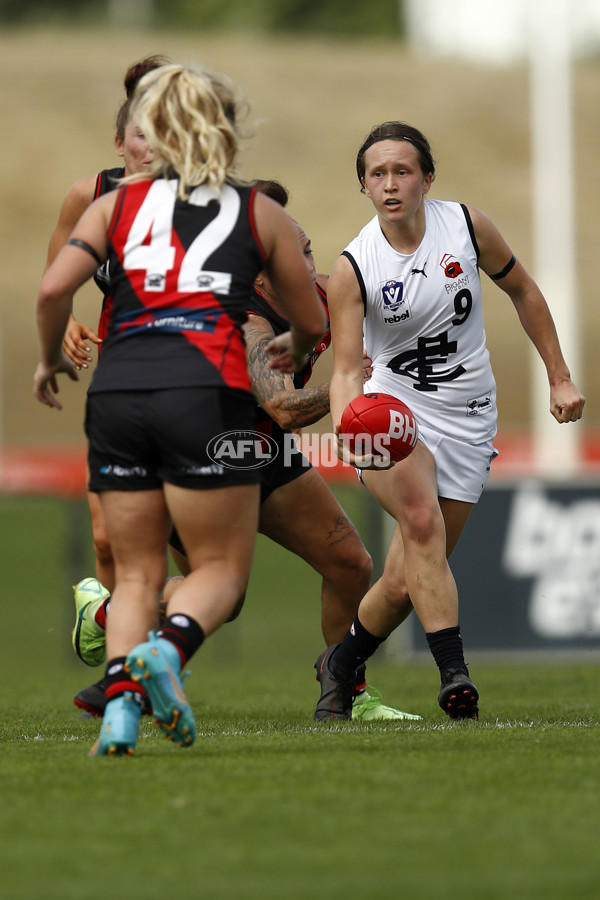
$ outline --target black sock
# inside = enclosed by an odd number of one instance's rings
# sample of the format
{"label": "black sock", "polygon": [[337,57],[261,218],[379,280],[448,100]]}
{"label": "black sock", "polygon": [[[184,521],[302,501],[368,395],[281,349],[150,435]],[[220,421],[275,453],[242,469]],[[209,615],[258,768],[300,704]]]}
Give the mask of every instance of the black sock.
{"label": "black sock", "polygon": [[426,634],[426,639],[435,661],[440,671],[442,682],[444,682],[444,674],[449,669],[457,669],[468,676],[469,672],[464,660],[462,639],[459,625]]}
{"label": "black sock", "polygon": [[199,648],[205,639],[204,631],[199,624],[187,614],[176,613],[167,617],[164,623],[158,632],[158,636],[166,639],[176,646],[180,655],[183,666]]}
{"label": "black sock", "polygon": [[347,677],[363,664],[377,649],[385,639],[374,636],[363,627],[359,620],[357,615],[352,625],[343,638],[341,643],[332,654],[329,660],[329,667],[332,675],[336,678],[342,679]]}
{"label": "black sock", "polygon": [[143,699],[145,696],[145,690],[139,683],[133,680],[125,668],[126,656],[112,658],[107,663],[105,681],[105,695],[108,701],[112,700],[122,695],[127,691],[131,692],[139,706],[143,706]]}

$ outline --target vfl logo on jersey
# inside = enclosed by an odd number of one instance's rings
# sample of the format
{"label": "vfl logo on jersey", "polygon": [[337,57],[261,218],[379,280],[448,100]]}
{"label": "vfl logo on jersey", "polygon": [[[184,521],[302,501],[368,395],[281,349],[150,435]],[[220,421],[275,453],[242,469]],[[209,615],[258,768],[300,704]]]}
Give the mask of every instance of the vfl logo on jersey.
{"label": "vfl logo on jersey", "polygon": [[383,304],[383,322],[387,325],[393,325],[406,320],[410,318],[410,311],[407,298],[404,292],[404,282],[396,280],[391,280],[384,283],[381,288]]}
{"label": "vfl logo on jersey", "polygon": [[447,278],[455,278],[464,272],[459,262],[453,254],[445,253],[439,264],[444,270],[444,273]]}

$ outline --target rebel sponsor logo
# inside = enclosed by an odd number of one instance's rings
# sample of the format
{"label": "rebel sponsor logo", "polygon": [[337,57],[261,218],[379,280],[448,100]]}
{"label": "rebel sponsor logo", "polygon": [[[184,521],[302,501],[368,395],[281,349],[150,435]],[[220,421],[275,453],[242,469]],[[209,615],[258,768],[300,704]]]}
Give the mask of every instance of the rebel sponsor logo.
{"label": "rebel sponsor logo", "polygon": [[390,316],[383,316],[383,320],[384,324],[388,325],[392,325],[408,320],[410,317],[410,312],[408,309],[401,313],[395,313]]}

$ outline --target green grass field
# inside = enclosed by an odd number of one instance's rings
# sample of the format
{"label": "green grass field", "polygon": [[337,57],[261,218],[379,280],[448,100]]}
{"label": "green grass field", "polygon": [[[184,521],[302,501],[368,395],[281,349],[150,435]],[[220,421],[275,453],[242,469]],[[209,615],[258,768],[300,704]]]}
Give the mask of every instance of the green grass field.
{"label": "green grass field", "polygon": [[[599,764],[598,695],[600,668],[592,665],[493,664],[477,660],[471,669],[482,695],[481,722],[450,723],[436,706],[437,680],[433,662],[374,660],[369,675],[387,701],[423,715],[422,723],[316,726],[311,717],[318,690],[311,667],[321,647],[318,619],[318,581],[304,565],[261,539],[245,613],[211,639],[192,662],[187,691],[196,713],[199,738],[189,751],[173,747],[145,719],[135,757],[90,759],[87,754],[98,733],[98,721],[79,718],[71,696],[100,673],[78,662],[70,650],[71,601],[67,588],[69,524],[65,505],[57,500],[1,500],[3,628],[0,710],[0,898],[10,900],[130,898],[392,898],[468,900],[598,898],[600,867],[597,849]],[[355,496],[347,489],[341,498],[352,515]]]}

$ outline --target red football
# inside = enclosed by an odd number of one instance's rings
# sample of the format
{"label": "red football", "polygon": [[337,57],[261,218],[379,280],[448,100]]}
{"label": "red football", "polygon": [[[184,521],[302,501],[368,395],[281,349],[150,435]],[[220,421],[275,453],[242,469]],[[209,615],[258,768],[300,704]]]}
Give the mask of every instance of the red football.
{"label": "red football", "polygon": [[404,460],[414,449],[418,439],[418,427],[412,411],[400,400],[390,395],[382,393],[368,393],[357,397],[348,404],[342,413],[340,434],[348,435],[348,447],[358,455],[379,454],[386,450],[394,461]]}

